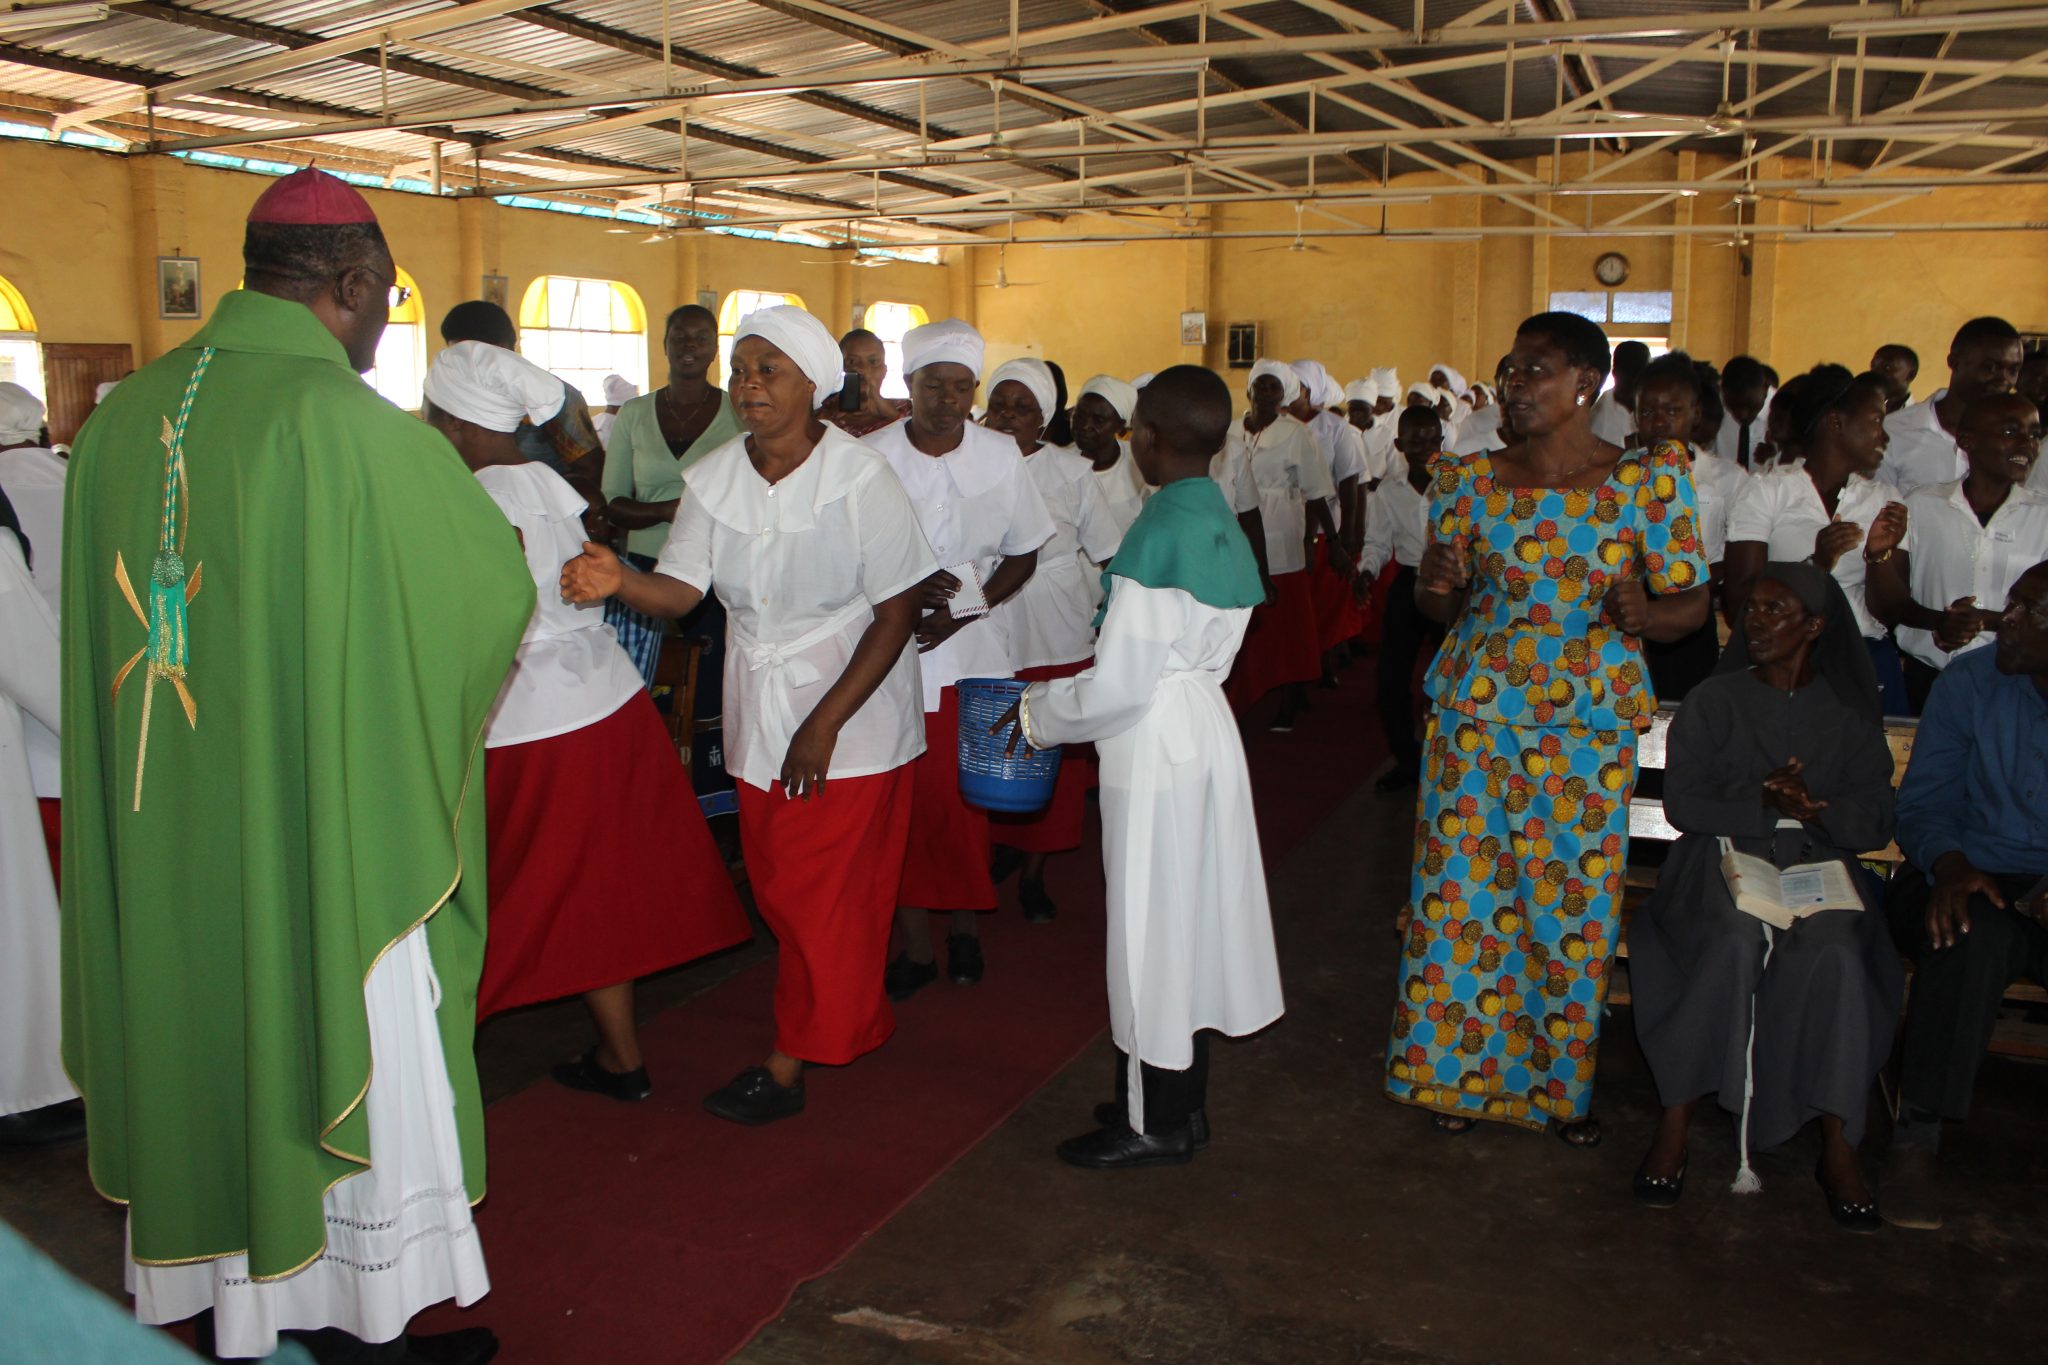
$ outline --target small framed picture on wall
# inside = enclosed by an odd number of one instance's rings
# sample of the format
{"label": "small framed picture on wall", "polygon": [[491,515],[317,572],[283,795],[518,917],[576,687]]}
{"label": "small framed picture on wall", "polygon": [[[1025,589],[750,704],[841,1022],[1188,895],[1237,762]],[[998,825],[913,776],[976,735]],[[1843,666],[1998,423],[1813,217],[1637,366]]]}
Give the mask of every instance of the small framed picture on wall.
{"label": "small framed picture on wall", "polygon": [[509,309],[509,277],[498,274],[487,274],[482,277],[481,288],[481,296],[484,301],[495,304],[499,307]]}
{"label": "small framed picture on wall", "polygon": [[1201,346],[1207,344],[1207,330],[1206,313],[1201,311],[1185,311],[1180,316],[1180,343],[1184,346]]}
{"label": "small framed picture on wall", "polygon": [[159,300],[159,319],[164,320],[195,320],[201,317],[200,272],[200,259],[175,256],[159,256],[157,260]]}

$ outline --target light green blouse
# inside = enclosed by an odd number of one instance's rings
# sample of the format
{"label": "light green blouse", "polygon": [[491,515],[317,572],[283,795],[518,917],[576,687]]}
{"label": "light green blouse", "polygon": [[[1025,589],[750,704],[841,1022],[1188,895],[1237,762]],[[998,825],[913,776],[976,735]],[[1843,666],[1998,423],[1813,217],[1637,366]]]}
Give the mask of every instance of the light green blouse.
{"label": "light green blouse", "polygon": [[[673,456],[660,428],[657,406],[660,390],[634,398],[621,406],[610,429],[600,486],[606,499],[625,497],[654,503],[680,497],[686,471],[706,455],[742,432],[728,394],[721,393],[718,411],[708,426],[680,457]],[[661,523],[627,533],[627,549],[633,553],[658,557],[666,541],[670,524]]]}

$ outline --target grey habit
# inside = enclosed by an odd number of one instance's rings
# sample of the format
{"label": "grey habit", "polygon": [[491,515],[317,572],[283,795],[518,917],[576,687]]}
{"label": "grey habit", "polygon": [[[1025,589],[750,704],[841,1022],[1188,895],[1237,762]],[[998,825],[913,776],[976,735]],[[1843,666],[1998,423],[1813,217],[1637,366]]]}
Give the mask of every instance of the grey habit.
{"label": "grey habit", "polygon": [[[1688,695],[1670,729],[1664,800],[1667,817],[1681,832],[1628,936],[1636,1028],[1667,1108],[1715,1093],[1722,1108],[1741,1114],[1746,1071],[1753,1086],[1746,1150],[1778,1147],[1819,1114],[1839,1116],[1849,1143],[1861,1141],[1871,1083],[1892,1048],[1904,976],[1870,877],[1855,866],[1857,854],[1882,847],[1893,837],[1895,796],[1873,672],[1848,607],[1832,577],[1807,565],[1771,564],[1762,575],[1788,585],[1828,626],[1813,647],[1814,680],[1790,694],[1776,691],[1750,670],[1746,637],[1738,628],[1716,674]],[[1767,945],[1765,925],[1735,908],[1719,867],[1721,837],[1779,866],[1839,859],[1849,864],[1867,908],[1808,915]],[[1763,779],[1797,756],[1811,796],[1828,804],[1815,819],[1790,828],[1763,798]]]}

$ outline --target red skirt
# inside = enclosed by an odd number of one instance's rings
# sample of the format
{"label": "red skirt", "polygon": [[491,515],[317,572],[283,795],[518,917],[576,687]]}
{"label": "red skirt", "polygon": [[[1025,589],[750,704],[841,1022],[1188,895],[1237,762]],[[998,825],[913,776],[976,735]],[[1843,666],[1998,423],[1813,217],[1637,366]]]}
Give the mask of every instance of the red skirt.
{"label": "red skirt", "polygon": [[[989,823],[992,842],[1025,852],[1050,853],[1072,850],[1081,846],[1086,792],[1098,785],[1098,767],[1092,745],[1065,745],[1053,795],[1047,807],[1031,816],[990,812]],[[1015,676],[1026,681],[1046,681],[1075,676],[1092,666],[1092,658],[1074,663],[1019,670]]]}
{"label": "red skirt", "polygon": [[665,727],[648,695],[640,690],[603,720],[562,735],[485,751],[490,908],[485,958],[479,990],[479,1019],[521,1005],[564,997],[638,978],[746,940],[752,931]]}
{"label": "red skirt", "polygon": [[1313,563],[1310,570],[1312,599],[1315,607],[1320,648],[1325,652],[1357,636],[1363,628],[1363,619],[1352,601],[1352,587],[1329,563],[1323,539],[1319,537],[1316,542]]}
{"label": "red skirt", "polygon": [[54,882],[61,889],[61,858],[60,819],[61,803],[59,799],[38,797],[38,805]]}
{"label": "red skirt", "polygon": [[1256,608],[1224,691],[1235,711],[1245,711],[1273,688],[1299,682],[1313,682],[1321,677],[1321,649],[1308,571],[1304,570],[1274,576],[1276,599],[1273,605]]}
{"label": "red skirt", "polygon": [[898,893],[898,905],[935,910],[993,911],[998,903],[989,868],[991,849],[988,815],[965,801],[959,790],[958,751],[958,691],[950,685],[943,689],[940,710],[924,714],[927,750],[914,762],[912,812],[907,848]]}
{"label": "red skirt", "polygon": [[803,800],[787,800],[779,782],[765,791],[743,781],[737,784],[739,822],[755,903],[779,944],[774,1005],[777,1051],[809,1062],[841,1066],[884,1043],[896,1026],[882,983],[912,811],[913,768],[907,765],[878,775],[828,779],[820,793]]}

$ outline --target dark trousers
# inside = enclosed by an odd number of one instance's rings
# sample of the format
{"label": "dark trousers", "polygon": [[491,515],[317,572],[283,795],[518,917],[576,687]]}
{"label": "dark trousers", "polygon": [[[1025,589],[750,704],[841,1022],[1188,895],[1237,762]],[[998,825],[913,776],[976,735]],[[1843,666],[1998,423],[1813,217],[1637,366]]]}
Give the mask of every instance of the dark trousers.
{"label": "dark trousers", "polygon": [[1903,681],[1912,715],[1917,716],[1923,714],[1926,703],[1933,687],[1941,672],[1913,656],[1901,652],[1900,661],[1903,671]]}
{"label": "dark trousers", "polygon": [[[1193,1113],[1206,1107],[1209,1056],[1208,1035],[1198,1031],[1192,1039],[1192,1062],[1186,1070],[1176,1071],[1140,1063],[1144,1093],[1144,1131],[1153,1134],[1171,1134],[1185,1127]],[[1127,1115],[1129,1111],[1129,1056],[1119,1048],[1116,1053],[1115,1100],[1118,1108]]]}
{"label": "dark trousers", "polygon": [[1433,654],[1444,638],[1445,627],[1424,615],[1414,602],[1416,569],[1403,565],[1388,585],[1376,665],[1376,700],[1388,750],[1397,767],[1415,768],[1421,761],[1420,745],[1416,735],[1413,681],[1416,664],[1425,650]]}
{"label": "dark trousers", "polygon": [[1936,950],[1929,943],[1925,920],[1933,886],[1918,870],[1907,867],[1895,879],[1886,898],[1886,911],[1895,941],[1915,964],[1904,1037],[1901,1088],[1904,1099],[1915,1107],[1955,1121],[1967,1118],[1977,1071],[1991,1038],[2004,991],[2020,977],[2048,983],[2048,927],[2009,907],[2040,881],[2034,874],[1996,876],[2009,908],[1998,908],[1980,893],[1969,900],[1970,930],[1952,947]]}

